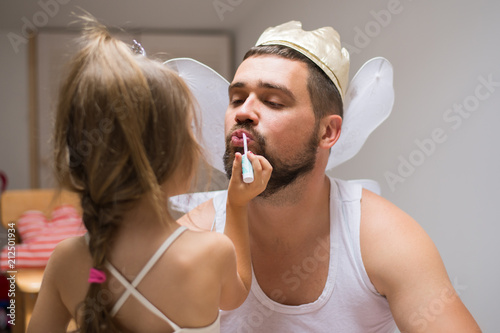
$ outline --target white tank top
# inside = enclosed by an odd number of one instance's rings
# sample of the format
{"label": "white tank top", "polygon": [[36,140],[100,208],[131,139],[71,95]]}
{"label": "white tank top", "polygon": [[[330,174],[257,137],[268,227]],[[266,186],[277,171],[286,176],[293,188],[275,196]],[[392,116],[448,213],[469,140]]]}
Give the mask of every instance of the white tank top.
{"label": "white tank top", "polygon": [[[396,326],[386,298],[380,295],[370,281],[363,265],[360,248],[360,205],[362,186],[355,181],[346,181],[330,178],[331,187],[330,200],[330,244],[322,244],[325,249],[329,247],[330,257],[328,277],[324,290],[317,300],[311,303],[295,306],[283,305],[272,300],[262,291],[254,274],[250,294],[241,307],[231,311],[221,311],[221,332],[234,332],[238,333],[255,332],[315,332],[368,333],[373,332],[394,333]],[[214,198],[214,206],[216,211],[215,230],[222,233],[224,229],[227,192],[223,192]],[[305,259],[301,266],[305,272],[314,269],[314,261],[307,263]]]}

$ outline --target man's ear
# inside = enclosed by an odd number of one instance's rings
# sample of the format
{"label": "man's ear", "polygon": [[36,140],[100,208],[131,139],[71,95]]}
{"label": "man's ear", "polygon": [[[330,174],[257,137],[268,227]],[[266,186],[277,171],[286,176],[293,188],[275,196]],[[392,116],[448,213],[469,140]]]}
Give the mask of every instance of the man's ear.
{"label": "man's ear", "polygon": [[336,143],[340,136],[342,123],[342,118],[338,115],[329,115],[324,117],[320,122],[320,140],[319,147],[329,149]]}

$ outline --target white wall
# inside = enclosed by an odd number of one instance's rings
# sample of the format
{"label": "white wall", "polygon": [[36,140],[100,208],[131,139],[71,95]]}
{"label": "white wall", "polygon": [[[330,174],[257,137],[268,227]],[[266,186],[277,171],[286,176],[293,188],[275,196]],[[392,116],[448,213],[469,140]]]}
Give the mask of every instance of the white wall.
{"label": "white wall", "polygon": [[[28,122],[28,70],[27,68],[28,62],[25,44],[19,46],[19,52],[15,52],[6,41],[0,49],[0,165],[0,169],[8,176],[9,184],[9,188],[16,188],[21,189],[30,187],[29,172],[29,145]],[[9,31],[4,30],[0,30],[0,36],[6,36]]]}
{"label": "white wall", "polygon": [[[424,227],[436,244],[442,256],[451,279],[464,302],[485,332],[497,332],[500,326],[499,310],[500,242],[500,218],[496,208],[500,183],[500,133],[497,129],[500,119],[500,45],[498,41],[500,2],[489,1],[444,0],[433,2],[428,1],[394,0],[356,1],[348,0],[330,1],[324,0],[300,1],[274,0],[256,10],[238,27],[236,37],[237,64],[247,49],[252,46],[265,28],[292,20],[301,20],[306,31],[329,25],[337,29],[343,42],[351,45],[351,77],[367,59],[382,55],[393,63],[395,74],[396,102],[391,116],[371,137],[356,157],[333,170],[332,174],[344,179],[369,178],[377,180],[382,186],[383,195],[410,214]],[[427,155],[419,152],[415,140],[429,140],[436,129],[443,131],[443,137]],[[413,171],[401,169],[399,174],[400,157],[418,164]],[[386,178],[387,171],[399,176],[405,181],[390,185]],[[465,117],[453,112],[454,104],[465,104]],[[390,12],[394,12],[380,24],[373,13]],[[478,78],[495,81],[489,92]],[[368,27],[372,29],[368,38],[362,39],[359,32]]]}

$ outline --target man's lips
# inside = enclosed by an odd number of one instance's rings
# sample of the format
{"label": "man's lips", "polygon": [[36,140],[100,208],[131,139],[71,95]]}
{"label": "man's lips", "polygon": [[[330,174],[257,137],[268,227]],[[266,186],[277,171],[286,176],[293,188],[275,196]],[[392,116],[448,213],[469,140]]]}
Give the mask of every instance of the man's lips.
{"label": "man's lips", "polygon": [[237,147],[243,147],[244,143],[243,138],[243,134],[244,132],[247,137],[247,145],[249,146],[250,144],[253,140],[253,136],[246,131],[242,130],[235,130],[231,135],[231,142],[232,146]]}

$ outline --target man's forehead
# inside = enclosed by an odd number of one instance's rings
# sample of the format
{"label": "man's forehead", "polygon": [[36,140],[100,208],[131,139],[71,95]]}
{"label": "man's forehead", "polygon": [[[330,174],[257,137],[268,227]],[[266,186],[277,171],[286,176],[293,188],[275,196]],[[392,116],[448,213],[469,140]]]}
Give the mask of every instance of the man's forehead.
{"label": "man's forehead", "polygon": [[300,61],[288,59],[274,55],[259,55],[247,58],[242,62],[238,68],[231,85],[238,86],[247,86],[251,85],[260,86],[270,85],[271,86],[287,86],[301,82],[306,83],[308,73],[308,69],[306,64]]}

